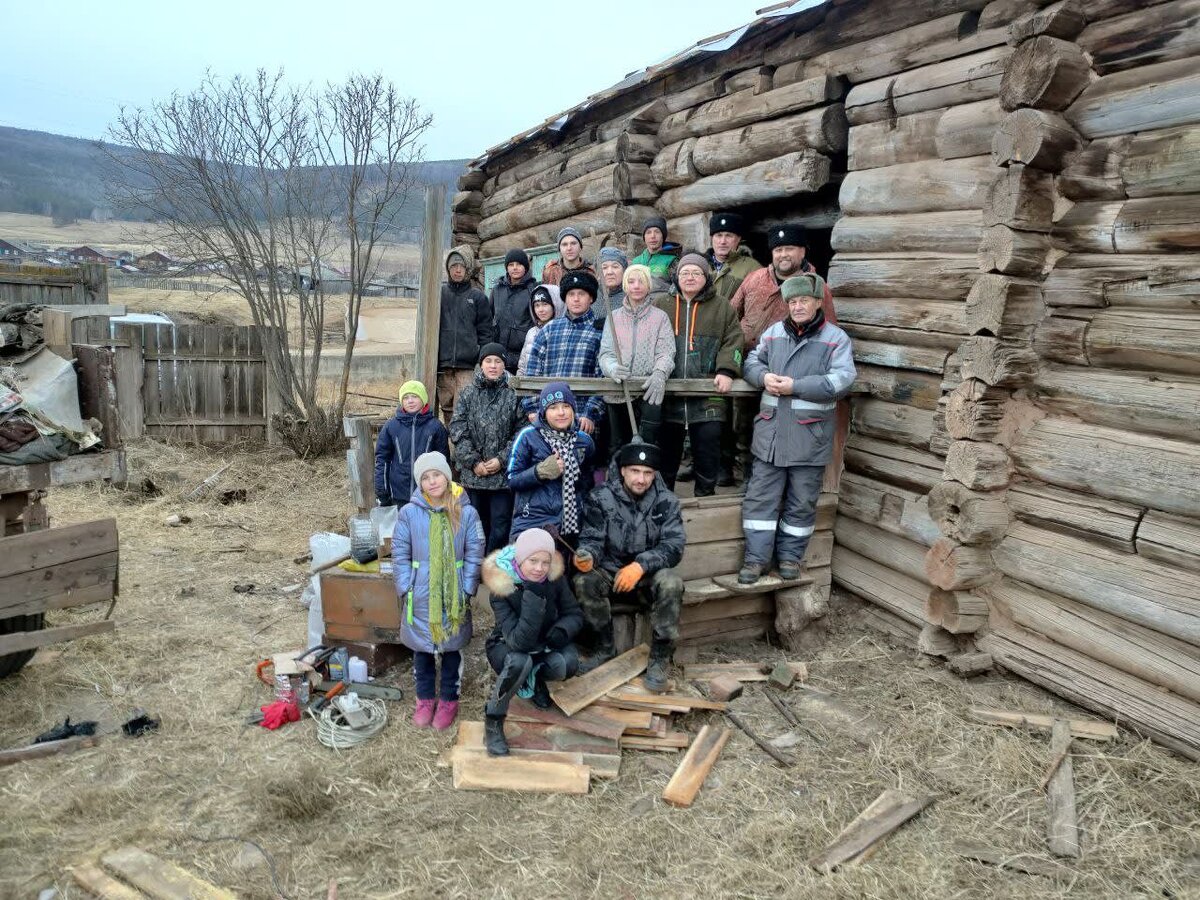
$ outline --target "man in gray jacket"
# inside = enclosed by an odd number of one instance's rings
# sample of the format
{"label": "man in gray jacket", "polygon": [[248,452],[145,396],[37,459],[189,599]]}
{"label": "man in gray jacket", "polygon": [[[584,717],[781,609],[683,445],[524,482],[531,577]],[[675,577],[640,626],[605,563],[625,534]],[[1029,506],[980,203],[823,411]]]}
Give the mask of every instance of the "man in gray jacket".
{"label": "man in gray jacket", "polygon": [[775,554],[781,579],[799,579],[804,554],[814,529],[817,504],[825,466],[831,459],[835,433],[837,400],[847,394],[856,376],[850,339],[842,329],[826,321],[822,308],[825,282],[818,274],[806,274],[786,279],[781,290],[789,312],[783,321],[770,325],[744,363],[744,379],[763,390],[751,448],[754,459],[742,509],[746,556],[737,580],[747,586],[759,580]]}

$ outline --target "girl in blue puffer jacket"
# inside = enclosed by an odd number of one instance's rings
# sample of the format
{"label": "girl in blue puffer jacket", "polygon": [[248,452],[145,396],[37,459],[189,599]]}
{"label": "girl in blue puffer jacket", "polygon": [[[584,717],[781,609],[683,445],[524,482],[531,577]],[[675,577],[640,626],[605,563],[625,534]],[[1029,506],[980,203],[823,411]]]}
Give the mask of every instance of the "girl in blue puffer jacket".
{"label": "girl in blue puffer jacket", "polygon": [[[445,730],[456,720],[462,669],[462,651],[472,636],[470,598],[478,589],[485,542],[479,515],[467,499],[465,489],[453,482],[449,465],[442,453],[430,452],[418,457],[412,468],[418,484],[409,501],[397,514],[392,550],[394,581],[402,612],[401,641],[413,651],[416,703],[413,720],[415,726]],[[440,690],[436,670],[437,657],[441,658]]]}

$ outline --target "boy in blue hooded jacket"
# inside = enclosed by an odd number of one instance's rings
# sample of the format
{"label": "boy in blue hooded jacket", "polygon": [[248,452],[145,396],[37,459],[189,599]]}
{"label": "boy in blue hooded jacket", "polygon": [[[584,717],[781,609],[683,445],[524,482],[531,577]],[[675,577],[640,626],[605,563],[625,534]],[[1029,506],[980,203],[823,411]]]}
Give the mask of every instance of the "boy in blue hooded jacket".
{"label": "boy in blue hooded jacket", "polygon": [[413,380],[403,384],[399,393],[400,404],[393,418],[386,423],[378,436],[375,453],[374,489],[380,506],[404,505],[416,487],[412,469],[414,461],[425,452],[437,452],[449,457],[448,430],[430,411],[427,390],[421,382]]}

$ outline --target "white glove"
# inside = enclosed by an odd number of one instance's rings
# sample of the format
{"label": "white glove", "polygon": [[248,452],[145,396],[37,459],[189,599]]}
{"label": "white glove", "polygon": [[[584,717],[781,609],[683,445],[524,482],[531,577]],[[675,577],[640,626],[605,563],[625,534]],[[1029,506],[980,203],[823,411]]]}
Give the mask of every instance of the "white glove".
{"label": "white glove", "polygon": [[612,367],[610,376],[618,385],[631,376],[631,371],[629,367],[621,364],[617,364]]}
{"label": "white glove", "polygon": [[650,376],[647,382],[642,398],[648,404],[657,406],[663,403],[665,396],[665,385],[666,377],[661,371],[657,371]]}

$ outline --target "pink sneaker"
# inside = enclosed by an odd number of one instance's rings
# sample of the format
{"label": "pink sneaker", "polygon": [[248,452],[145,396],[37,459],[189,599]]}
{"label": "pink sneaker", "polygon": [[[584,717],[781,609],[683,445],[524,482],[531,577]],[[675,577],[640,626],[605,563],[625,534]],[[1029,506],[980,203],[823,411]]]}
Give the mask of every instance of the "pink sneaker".
{"label": "pink sneaker", "polygon": [[436,701],[432,699],[418,699],[415,708],[412,718],[413,725],[420,728],[428,728],[434,720],[435,713]]}
{"label": "pink sneaker", "polygon": [[458,701],[447,701],[443,700],[438,703],[436,713],[433,719],[433,728],[440,731],[443,731],[452,726],[456,719],[459,705]]}

